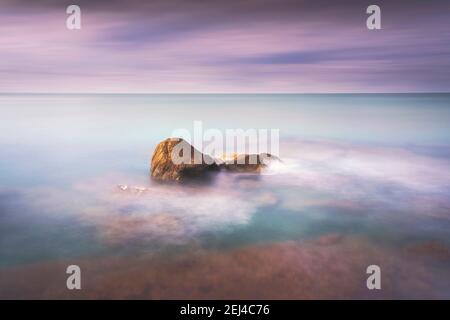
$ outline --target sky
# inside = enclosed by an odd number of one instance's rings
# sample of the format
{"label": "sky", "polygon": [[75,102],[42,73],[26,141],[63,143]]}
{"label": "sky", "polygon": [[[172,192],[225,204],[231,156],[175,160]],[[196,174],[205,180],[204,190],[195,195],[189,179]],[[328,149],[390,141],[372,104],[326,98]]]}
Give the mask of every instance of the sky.
{"label": "sky", "polygon": [[[255,93],[406,92],[450,92],[450,0],[420,0],[344,0],[340,1],[308,0],[242,0],[238,1],[196,0],[157,0],[151,1],[125,0],[43,0],[0,0],[0,92],[79,93]],[[375,3],[381,7],[381,30],[369,30],[366,26],[366,7]],[[66,7],[75,3],[81,7],[81,30],[66,29]]]}

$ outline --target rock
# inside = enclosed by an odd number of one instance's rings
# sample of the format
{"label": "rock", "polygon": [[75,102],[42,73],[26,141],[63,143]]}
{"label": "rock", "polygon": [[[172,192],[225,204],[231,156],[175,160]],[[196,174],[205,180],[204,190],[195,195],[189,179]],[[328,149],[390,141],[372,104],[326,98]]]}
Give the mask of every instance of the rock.
{"label": "rock", "polygon": [[[158,144],[153,154],[151,161],[151,174],[152,178],[162,181],[185,181],[195,179],[209,179],[212,173],[216,172],[222,169],[229,172],[250,173],[260,173],[270,162],[275,160],[280,161],[277,157],[266,153],[262,154],[251,154],[235,155],[233,159],[225,161],[213,158],[208,155],[202,153],[196,149],[186,141],[180,138],[168,138]],[[184,159],[181,163],[174,161],[173,156]],[[189,150],[191,154],[183,155],[184,150]]]}
{"label": "rock", "polygon": [[[217,171],[218,167],[213,158],[203,154],[181,138],[169,138],[159,143],[154,152],[151,161],[151,174],[152,178],[163,181],[182,181],[194,178],[201,178],[207,176],[213,171]],[[190,155],[183,155],[181,151],[178,155],[181,157],[186,157],[191,161],[187,161],[177,164],[177,161],[173,161],[172,156],[176,154],[177,150],[190,150]],[[177,146],[176,150],[173,149]]]}
{"label": "rock", "polygon": [[236,172],[259,173],[272,161],[279,160],[278,157],[272,155],[267,153],[260,154],[247,154],[237,155],[234,159],[230,161],[226,161],[225,163],[220,166],[226,170]]}

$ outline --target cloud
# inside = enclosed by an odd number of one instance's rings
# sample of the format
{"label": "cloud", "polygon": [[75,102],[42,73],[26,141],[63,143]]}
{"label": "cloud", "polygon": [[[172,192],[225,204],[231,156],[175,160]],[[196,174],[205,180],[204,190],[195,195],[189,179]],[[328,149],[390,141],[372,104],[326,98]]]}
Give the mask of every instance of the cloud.
{"label": "cloud", "polygon": [[448,57],[450,39],[448,19],[441,14],[449,7],[447,2],[433,0],[434,5],[425,6],[420,2],[402,1],[383,3],[383,31],[370,33],[365,27],[365,7],[358,1],[348,1],[336,3],[317,1],[178,1],[100,1],[78,2],[82,9],[82,30],[74,32],[66,30],[64,6],[58,1],[33,2],[21,1],[6,1],[0,17],[2,19],[0,65],[0,87],[3,92],[256,92],[346,92],[448,91]]}

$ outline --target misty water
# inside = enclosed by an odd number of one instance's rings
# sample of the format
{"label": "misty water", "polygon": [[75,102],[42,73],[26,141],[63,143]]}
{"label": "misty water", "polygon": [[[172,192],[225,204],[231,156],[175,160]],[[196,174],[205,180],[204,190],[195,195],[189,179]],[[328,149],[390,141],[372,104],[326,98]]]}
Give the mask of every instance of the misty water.
{"label": "misty water", "polygon": [[[288,298],[450,298],[450,94],[200,95],[10,95],[0,95],[0,296],[4,298]],[[210,185],[158,184],[149,178],[150,158],[156,145],[181,127],[190,130],[198,119],[206,129],[280,129],[280,164],[260,176],[219,173]],[[80,264],[86,278],[83,292],[71,293],[65,287],[65,265]],[[366,266],[380,265],[383,276],[383,290],[376,292],[366,289]],[[117,185],[128,185],[127,191]]]}

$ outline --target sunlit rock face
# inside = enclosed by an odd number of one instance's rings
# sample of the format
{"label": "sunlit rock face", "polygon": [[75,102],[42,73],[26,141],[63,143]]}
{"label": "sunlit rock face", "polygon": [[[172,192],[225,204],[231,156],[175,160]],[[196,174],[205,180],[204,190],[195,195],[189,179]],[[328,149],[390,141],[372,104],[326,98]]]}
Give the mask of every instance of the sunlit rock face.
{"label": "sunlit rock face", "polygon": [[[157,180],[168,181],[183,181],[188,180],[191,178],[199,178],[208,175],[214,171],[218,171],[218,167],[213,158],[203,154],[184,140],[179,138],[168,138],[158,144],[153,154],[151,161],[151,177]],[[172,158],[175,154],[185,159],[184,150],[190,150],[190,161],[184,161],[178,164]]]}
{"label": "sunlit rock face", "polygon": [[[278,158],[267,153],[261,154],[248,154],[234,155],[233,158],[225,161],[221,159],[215,159],[203,153],[196,149],[186,141],[180,138],[168,138],[158,144],[153,154],[151,162],[151,175],[153,179],[164,181],[186,181],[194,179],[198,179],[211,178],[211,174],[222,169],[230,172],[253,173],[260,173],[271,161],[279,161]],[[178,156],[183,159],[182,164],[178,161],[174,161],[173,156]],[[190,155],[183,155],[185,150],[190,150]]]}

